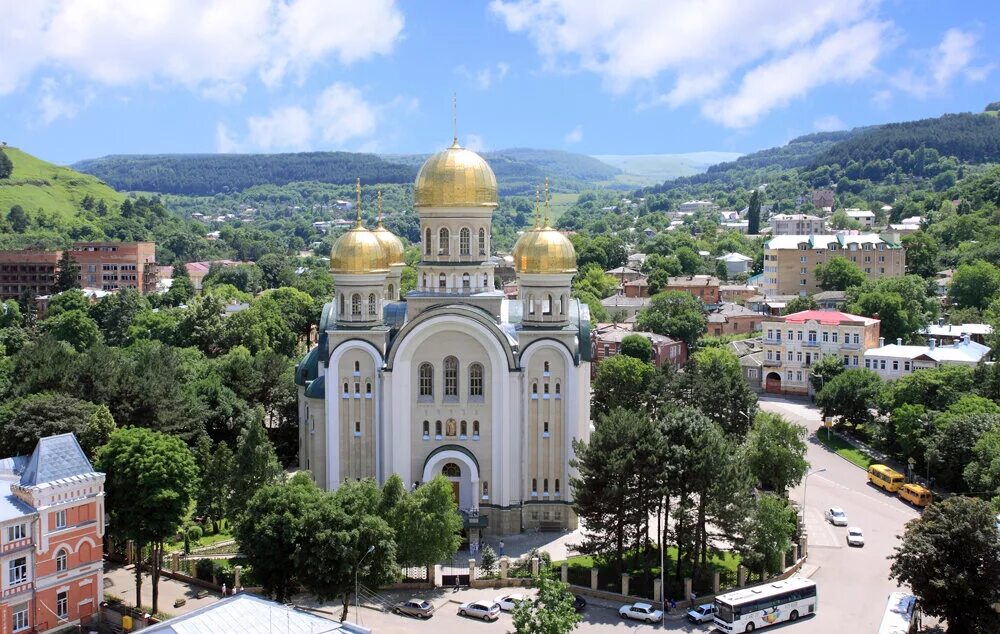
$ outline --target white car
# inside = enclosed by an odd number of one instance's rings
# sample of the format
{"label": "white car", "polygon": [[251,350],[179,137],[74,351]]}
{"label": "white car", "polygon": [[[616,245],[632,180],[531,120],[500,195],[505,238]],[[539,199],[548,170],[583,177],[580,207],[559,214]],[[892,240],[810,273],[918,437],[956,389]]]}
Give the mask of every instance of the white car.
{"label": "white car", "polygon": [[855,527],[849,527],[847,533],[847,542],[849,546],[864,547],[864,538],[862,529]]}
{"label": "white car", "polygon": [[502,611],[513,611],[516,606],[521,603],[530,601],[530,599],[524,595],[520,594],[511,594],[494,598],[494,602],[497,603]]}
{"label": "white car", "polygon": [[829,508],[825,513],[825,519],[835,526],[847,526],[848,520],[846,513],[839,507]]}
{"label": "white car", "polygon": [[467,616],[481,619],[485,621],[494,621],[498,619],[501,611],[500,607],[497,603],[490,601],[475,601],[461,604],[458,610],[458,614],[462,616]]}
{"label": "white car", "polygon": [[687,612],[687,619],[693,623],[701,623],[712,622],[718,611],[714,604],[703,604]]}
{"label": "white car", "polygon": [[626,618],[643,621],[650,623],[661,621],[663,615],[661,611],[656,609],[651,605],[646,603],[636,603],[622,606],[619,610],[619,616]]}

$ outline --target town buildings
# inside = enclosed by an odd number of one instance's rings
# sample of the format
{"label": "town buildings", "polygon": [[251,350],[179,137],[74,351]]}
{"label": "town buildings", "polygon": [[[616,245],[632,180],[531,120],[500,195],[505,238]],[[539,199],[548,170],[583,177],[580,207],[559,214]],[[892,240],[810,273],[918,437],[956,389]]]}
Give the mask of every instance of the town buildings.
{"label": "town buildings", "polygon": [[592,375],[595,375],[600,363],[605,359],[619,354],[622,339],[631,335],[639,335],[649,340],[653,348],[653,357],[651,361],[657,368],[661,368],[668,363],[676,369],[681,369],[687,361],[687,345],[682,341],[665,336],[649,332],[634,332],[631,324],[612,323],[614,324],[599,324],[592,333]]}
{"label": "town buildings", "polygon": [[774,237],[765,244],[762,290],[766,296],[793,294],[804,296],[821,290],[815,274],[816,267],[836,257],[842,257],[856,264],[871,280],[905,275],[905,250],[897,243],[886,242],[878,234],[850,234],[842,232],[834,235],[787,235]]}
{"label": "town buildings", "polygon": [[751,333],[759,329],[762,319],[762,315],[750,309],[735,303],[724,302],[707,314],[707,331],[709,335],[716,336]]}
{"label": "town buildings", "polygon": [[869,210],[863,210],[855,208],[849,208],[844,210],[847,217],[860,223],[863,229],[873,229],[875,222],[875,213]]}
{"label": "town buildings", "polygon": [[762,324],[764,355],[763,359],[764,389],[772,393],[809,394],[810,390],[809,374],[811,366],[825,356],[833,355],[842,360],[845,367],[862,368],[865,351],[878,345],[880,321],[876,319],[834,311],[810,310],[779,317],[766,318]]}
{"label": "town buildings", "polygon": [[940,367],[946,365],[956,365],[974,367],[983,362],[989,354],[991,348],[970,340],[970,335],[966,334],[949,345],[939,345],[934,337],[929,338],[926,345],[903,345],[901,339],[897,339],[895,344],[886,345],[883,338],[879,339],[878,347],[866,350],[864,354],[864,366],[878,373],[883,379],[892,380],[921,369]]}
{"label": "town buildings", "polygon": [[361,224],[360,211],[354,226],[333,244],[330,259],[337,297],[322,309],[319,343],[298,365],[300,467],[310,470],[321,487],[334,490],[343,480],[370,477],[382,483],[393,473],[414,484],[442,475],[450,481],[471,541],[483,534],[504,535],[539,528],[571,529],[577,526],[570,481],[573,439],[589,439],[590,324],[587,311],[571,295],[571,282],[576,270],[576,255],[569,238],[542,221],[519,237],[512,254],[518,282],[518,300],[512,301],[494,287],[494,265],[489,258],[492,215],[497,206],[497,182],[491,167],[479,156],[456,142],[428,158],[417,175],[413,199],[420,219],[422,259],[417,266],[417,286],[401,303],[398,290],[404,252],[400,240],[380,225],[372,232]]}
{"label": "town buildings", "polygon": [[720,303],[720,281],[716,276],[702,275],[688,275],[668,278],[668,282],[663,291],[679,291],[686,292],[701,300],[706,304],[712,305]]}
{"label": "town buildings", "polygon": [[993,330],[991,324],[979,323],[968,323],[957,325],[945,323],[942,317],[936,324],[932,324],[921,330],[920,334],[927,338],[932,337],[938,339],[939,343],[951,342],[961,339],[968,334],[971,341],[985,345],[986,337],[992,334]]}
{"label": "town buildings", "polygon": [[825,219],[815,216],[803,214],[778,214],[773,216],[769,219],[772,235],[776,236],[783,235],[800,235],[821,234],[826,231],[826,223]]}
{"label": "town buildings", "polygon": [[740,285],[736,284],[728,285],[722,284],[720,287],[720,301],[725,302],[731,302],[744,303],[749,298],[753,296],[757,293],[757,287],[750,285]]}
{"label": "town buildings", "polygon": [[725,263],[728,277],[732,277],[741,274],[747,273],[752,262],[752,258],[739,253],[728,253],[715,259]]}
{"label": "town buildings", "polygon": [[[109,291],[115,291],[122,288],[135,288],[144,294],[156,291],[157,282],[155,267],[155,242],[81,242],[75,243],[69,254],[80,267],[79,282],[81,287]],[[62,255],[62,251],[21,250],[0,252],[0,298],[7,299],[17,298],[26,290],[36,296],[50,295],[58,273],[58,263]]]}
{"label": "town buildings", "polygon": [[601,304],[616,321],[624,321],[634,318],[639,312],[650,304],[651,300],[649,297],[642,297],[630,296],[623,294],[616,294],[601,300]]}
{"label": "town buildings", "polygon": [[72,433],[41,438],[30,456],[18,456],[0,460],[0,625],[0,634],[55,631],[79,623],[88,623],[98,612],[103,596],[102,541],[105,529],[104,495],[103,491],[104,475],[95,471]]}
{"label": "town buildings", "polygon": [[649,289],[649,283],[648,278],[642,276],[641,278],[626,282],[623,286],[624,295],[628,297],[637,297],[641,298],[650,296]]}
{"label": "town buildings", "polygon": [[186,263],[184,266],[192,283],[193,288],[197,291],[202,291],[204,279],[213,266],[222,268],[225,267],[233,267],[241,264],[241,262],[224,259],[223,260],[203,261]]}

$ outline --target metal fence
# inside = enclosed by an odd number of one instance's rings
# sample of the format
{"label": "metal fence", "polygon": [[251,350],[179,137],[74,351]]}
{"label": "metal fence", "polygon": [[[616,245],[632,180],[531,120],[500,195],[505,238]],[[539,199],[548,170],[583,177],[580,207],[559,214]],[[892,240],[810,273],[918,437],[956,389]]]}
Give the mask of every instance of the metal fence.
{"label": "metal fence", "polygon": [[567,579],[569,584],[585,587],[590,587],[591,583],[591,569],[578,566],[569,566],[567,572]]}
{"label": "metal fence", "polygon": [[508,577],[513,578],[530,578],[532,573],[531,568],[531,563],[530,559],[523,557],[510,562],[508,569]]}
{"label": "metal fence", "polygon": [[428,581],[427,566],[418,566],[416,567],[406,567],[401,570],[401,579],[403,582],[412,581]]}

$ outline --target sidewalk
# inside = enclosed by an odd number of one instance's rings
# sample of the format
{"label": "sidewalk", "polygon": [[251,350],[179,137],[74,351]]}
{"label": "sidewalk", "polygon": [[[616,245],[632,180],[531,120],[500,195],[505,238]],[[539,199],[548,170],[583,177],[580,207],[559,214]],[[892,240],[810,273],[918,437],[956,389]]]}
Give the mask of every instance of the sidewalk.
{"label": "sidewalk", "polygon": [[[161,576],[159,583],[159,611],[164,614],[173,615],[183,614],[213,603],[221,599],[221,593],[208,591],[208,595],[200,599],[195,596],[206,588]],[[104,593],[121,598],[126,605],[135,605],[135,582],[134,567],[104,562]],[[142,576],[142,605],[148,608],[152,603],[152,581],[149,572],[144,572]],[[186,599],[185,605],[175,608],[173,603],[180,598]]]}

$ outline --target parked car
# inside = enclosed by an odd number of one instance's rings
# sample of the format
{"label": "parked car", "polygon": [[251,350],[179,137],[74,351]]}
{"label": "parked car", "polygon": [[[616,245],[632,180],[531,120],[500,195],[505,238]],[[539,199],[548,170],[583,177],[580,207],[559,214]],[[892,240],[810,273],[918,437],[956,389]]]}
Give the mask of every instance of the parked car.
{"label": "parked car", "polygon": [[587,601],[583,597],[579,595],[574,595],[574,610],[579,613],[584,611],[587,605]]}
{"label": "parked car", "polygon": [[433,615],[434,611],[434,605],[425,600],[412,598],[410,600],[398,603],[394,607],[394,611],[398,614],[425,619]]}
{"label": "parked car", "polygon": [[835,526],[847,526],[848,520],[846,513],[840,507],[835,507],[828,509],[825,513],[825,519]]}
{"label": "parked car", "polygon": [[524,595],[520,594],[511,594],[498,597],[493,600],[497,603],[502,611],[511,611],[519,604],[523,602],[530,601],[530,599]]}
{"label": "parked car", "polygon": [[849,527],[847,534],[847,542],[849,546],[864,547],[864,538],[862,529],[855,527]]}
{"label": "parked car", "polygon": [[687,612],[687,619],[693,623],[699,623],[713,622],[714,618],[717,613],[717,607],[713,604],[703,604]]}
{"label": "parked car", "polygon": [[662,620],[662,612],[656,609],[651,605],[647,603],[624,604],[619,610],[619,614],[621,617],[653,623]]}
{"label": "parked car", "polygon": [[494,621],[498,619],[501,611],[500,606],[496,603],[492,601],[476,601],[461,604],[458,610],[458,614],[462,616],[467,616],[481,619],[485,621]]}

